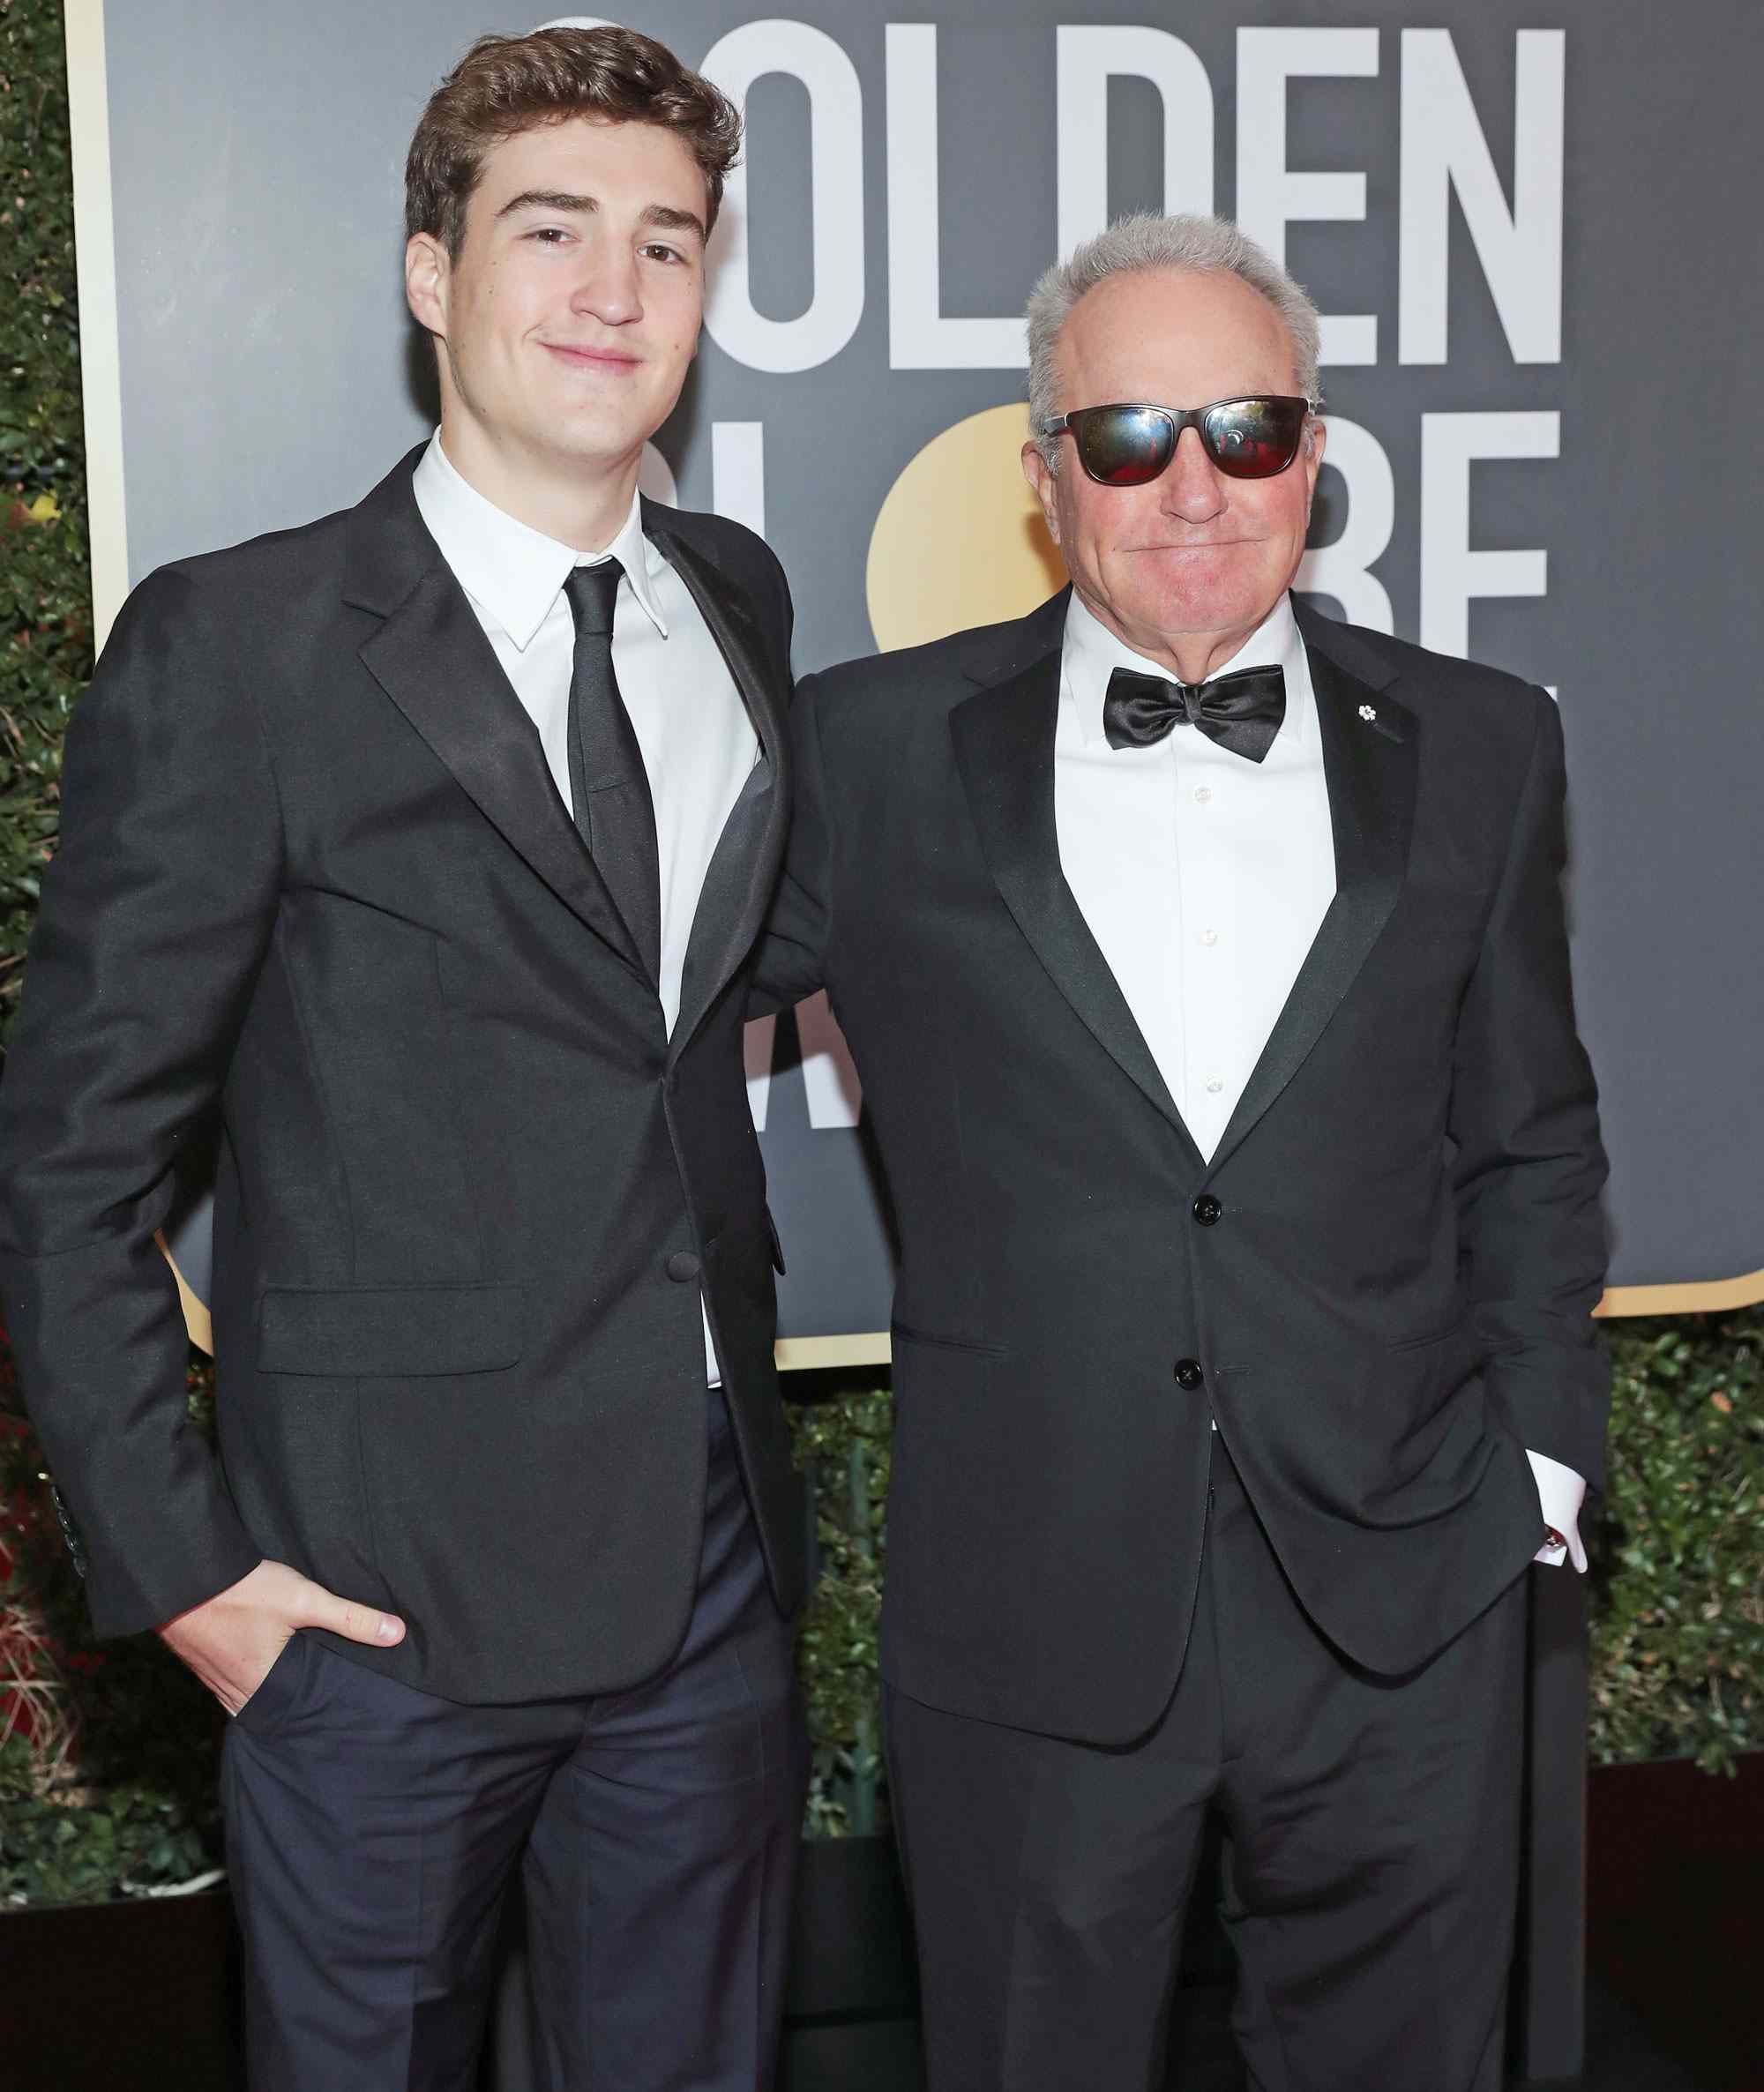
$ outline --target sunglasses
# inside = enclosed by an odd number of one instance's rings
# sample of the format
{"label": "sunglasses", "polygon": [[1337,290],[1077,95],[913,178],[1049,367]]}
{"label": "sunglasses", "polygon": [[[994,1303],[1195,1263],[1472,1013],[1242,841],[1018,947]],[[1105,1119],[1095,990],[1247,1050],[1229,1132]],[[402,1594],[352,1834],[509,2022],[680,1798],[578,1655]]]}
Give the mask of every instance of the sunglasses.
{"label": "sunglasses", "polygon": [[1072,433],[1082,468],[1092,480],[1110,487],[1139,486],[1155,480],[1170,466],[1184,428],[1193,426],[1212,464],[1225,476],[1248,480],[1270,478],[1287,469],[1297,453],[1311,402],[1303,397],[1256,395],[1228,400],[1185,411],[1143,404],[1109,404],[1077,409],[1047,422],[1043,434]]}

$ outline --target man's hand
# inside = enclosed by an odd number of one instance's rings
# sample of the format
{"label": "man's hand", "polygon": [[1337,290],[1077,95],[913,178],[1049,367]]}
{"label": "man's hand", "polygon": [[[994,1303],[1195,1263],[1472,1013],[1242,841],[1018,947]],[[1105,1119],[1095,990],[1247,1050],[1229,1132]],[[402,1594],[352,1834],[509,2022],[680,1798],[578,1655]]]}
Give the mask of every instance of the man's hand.
{"label": "man's hand", "polygon": [[161,1626],[161,1639],[233,1715],[258,1689],[295,1632],[303,1627],[319,1627],[355,1641],[389,1647],[403,1639],[405,1624],[395,1617],[335,1595],[286,1564],[265,1559],[235,1585]]}

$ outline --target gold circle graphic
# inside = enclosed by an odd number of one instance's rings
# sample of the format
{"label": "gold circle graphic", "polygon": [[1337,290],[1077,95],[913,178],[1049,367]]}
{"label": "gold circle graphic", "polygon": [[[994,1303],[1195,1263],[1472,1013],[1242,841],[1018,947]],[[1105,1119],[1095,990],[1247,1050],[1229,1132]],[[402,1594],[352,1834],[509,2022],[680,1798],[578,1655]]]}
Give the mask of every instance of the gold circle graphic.
{"label": "gold circle graphic", "polygon": [[986,410],[946,429],[922,449],[901,473],[882,504],[871,536],[866,570],[866,594],[871,624],[878,649],[890,651],[1025,615],[1065,584],[1065,570],[1019,462],[1028,428],[1026,407],[1017,402]]}

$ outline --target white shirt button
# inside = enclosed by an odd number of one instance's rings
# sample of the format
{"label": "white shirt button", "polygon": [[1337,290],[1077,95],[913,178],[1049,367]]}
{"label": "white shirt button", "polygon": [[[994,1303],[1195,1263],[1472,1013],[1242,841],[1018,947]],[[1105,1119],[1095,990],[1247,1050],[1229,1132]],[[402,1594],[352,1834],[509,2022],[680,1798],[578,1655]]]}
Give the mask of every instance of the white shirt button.
{"label": "white shirt button", "polygon": [[1222,1092],[1224,1087],[1223,1080],[1216,1075],[1206,1079],[1205,1088],[1209,1095],[1216,1095]]}
{"label": "white shirt button", "polygon": [[1203,784],[1195,788],[1192,794],[1194,803],[1205,805],[1212,801],[1214,794],[1211,787]]}
{"label": "white shirt button", "polygon": [[1198,932],[1198,940],[1203,946],[1211,947],[1218,943],[1218,932],[1215,928],[1206,928]]}

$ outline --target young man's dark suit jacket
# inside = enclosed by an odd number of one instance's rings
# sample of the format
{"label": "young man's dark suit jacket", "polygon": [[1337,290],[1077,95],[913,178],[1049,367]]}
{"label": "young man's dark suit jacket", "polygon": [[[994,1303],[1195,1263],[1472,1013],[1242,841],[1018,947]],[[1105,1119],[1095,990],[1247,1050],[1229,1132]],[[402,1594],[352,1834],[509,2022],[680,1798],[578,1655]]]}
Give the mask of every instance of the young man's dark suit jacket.
{"label": "young man's dark suit jacket", "polygon": [[[693,1606],[706,1453],[701,1286],[774,1594],[788,1610],[802,1592],[800,1514],[774,1372],[774,1244],[740,1056],[747,967],[789,826],[789,589],[771,552],[733,522],[645,505],[645,527],[691,591],[744,699],[763,752],[719,842],[693,927],[676,1031],[550,778],[539,739],[415,506],[412,452],[355,511],[156,572],[131,595],[69,732],[61,852],[49,877],[0,1108],[6,1311],[27,1398],[88,1557],[90,1607],[101,1633],[147,1629],[222,1589],[267,1555],[409,1622],[399,1647],[336,1647],[427,1692],[482,1703],[626,1687],[669,1659]],[[221,1130],[213,1285],[221,1462],[183,1421],[186,1340],[169,1272],[153,1244],[180,1148],[216,1107]]]}
{"label": "young man's dark suit jacket", "polygon": [[1065,595],[1022,620],[811,677],[795,700],[797,810],[789,867],[759,971],[762,1000],[785,1001],[825,982],[855,1055],[887,1175],[901,1246],[893,1334],[896,1416],[883,1659],[890,1684],[931,1707],[1048,1734],[1117,1744],[1144,1734],[1170,1700],[1196,1593],[1214,1417],[1304,1607],[1347,1657],[1379,1673],[1403,1673],[1439,1649],[1520,1573],[1543,1537],[1527,1446],[1599,1478],[1608,1383],[1589,1320],[1604,1265],[1594,1083],[1573,1028],[1561,901],[1563,741],[1549,696],[1511,677],[1299,610],[1320,717],[1339,891],[1215,1156],[1203,1162],[1059,870],[1052,756]]}

